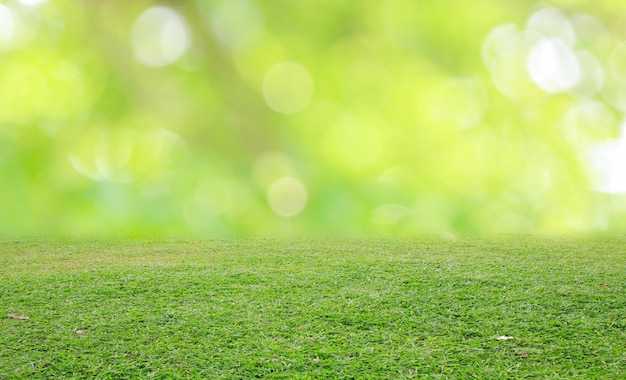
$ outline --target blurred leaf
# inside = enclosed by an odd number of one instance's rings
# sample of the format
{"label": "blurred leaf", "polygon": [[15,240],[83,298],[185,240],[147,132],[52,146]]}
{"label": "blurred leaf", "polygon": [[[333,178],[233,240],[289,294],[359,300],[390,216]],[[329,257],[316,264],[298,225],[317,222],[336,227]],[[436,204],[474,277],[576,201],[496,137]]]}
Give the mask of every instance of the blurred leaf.
{"label": "blurred leaf", "polygon": [[21,320],[29,319],[29,317],[22,314],[8,314],[6,315],[10,318],[17,319],[23,319]]}

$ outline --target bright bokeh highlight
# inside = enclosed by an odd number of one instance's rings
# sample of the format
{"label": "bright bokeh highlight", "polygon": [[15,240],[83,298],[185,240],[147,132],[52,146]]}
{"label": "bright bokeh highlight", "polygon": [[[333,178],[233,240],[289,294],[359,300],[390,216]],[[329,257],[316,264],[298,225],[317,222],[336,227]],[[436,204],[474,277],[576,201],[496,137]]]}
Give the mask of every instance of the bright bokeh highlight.
{"label": "bright bokeh highlight", "polygon": [[300,213],[306,205],[308,197],[308,193],[306,188],[302,182],[297,179],[289,177],[283,177],[273,182],[268,189],[268,201],[272,210],[277,214],[281,216],[288,217],[294,216]]}
{"label": "bright bokeh highlight", "polygon": [[296,62],[283,62],[275,65],[270,68],[264,77],[262,89],[264,97],[269,107],[280,113],[287,114],[291,114],[296,113],[304,109],[308,104],[313,96],[314,88],[313,80],[307,70]]}
{"label": "bright bokeh highlight", "polygon": [[568,90],[578,83],[581,73],[577,58],[573,51],[561,39],[543,39],[534,46],[530,52],[528,60],[528,64],[531,77],[539,87],[548,92],[556,93]]}
{"label": "bright bokeh highlight", "polygon": [[148,66],[159,67],[171,64],[180,58],[188,49],[191,43],[191,38],[184,21],[183,17],[175,11],[166,7],[152,7],[143,12],[137,19],[134,24],[132,30],[132,40],[135,56],[138,61]]}

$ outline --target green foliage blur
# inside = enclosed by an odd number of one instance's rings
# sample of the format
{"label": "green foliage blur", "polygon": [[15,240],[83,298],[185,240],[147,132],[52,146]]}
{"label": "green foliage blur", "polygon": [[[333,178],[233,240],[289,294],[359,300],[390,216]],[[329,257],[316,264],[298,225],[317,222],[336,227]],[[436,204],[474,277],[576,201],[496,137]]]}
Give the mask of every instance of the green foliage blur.
{"label": "green foliage blur", "polygon": [[588,231],[617,231],[626,226],[626,138],[621,127],[626,98],[626,2],[565,0],[548,3],[489,0],[300,1],[218,0],[151,2],[12,0],[0,5],[0,234],[166,234],[235,235],[329,233],[409,235],[423,233],[558,233]]}

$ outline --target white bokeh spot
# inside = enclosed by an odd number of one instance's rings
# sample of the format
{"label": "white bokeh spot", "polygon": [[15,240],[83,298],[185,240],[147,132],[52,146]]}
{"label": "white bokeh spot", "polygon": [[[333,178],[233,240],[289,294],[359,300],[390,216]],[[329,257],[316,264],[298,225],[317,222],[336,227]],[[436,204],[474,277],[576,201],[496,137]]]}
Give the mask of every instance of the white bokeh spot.
{"label": "white bokeh spot", "polygon": [[600,192],[612,194],[622,194],[626,193],[626,121],[622,126],[621,136],[616,140],[612,140],[598,145],[590,149],[588,153],[588,158],[591,168],[595,189]]}
{"label": "white bokeh spot", "polygon": [[15,36],[16,32],[16,17],[11,9],[4,5],[0,4],[0,44],[5,45],[10,44],[13,40]]}
{"label": "white bokeh spot", "polygon": [[42,4],[48,2],[48,0],[19,0],[19,4],[20,3],[27,6],[37,6]]}
{"label": "white bokeh spot", "polygon": [[542,89],[547,92],[556,93],[566,91],[575,86],[578,82],[581,76],[580,67],[577,56],[568,45],[558,38],[547,38],[540,41],[534,46],[530,52],[528,59],[528,70],[533,81]]}
{"label": "white bokeh spot", "polygon": [[179,59],[189,48],[191,44],[191,37],[185,19],[177,12],[170,8],[157,6],[149,8],[139,16],[132,27],[131,36],[135,57],[139,62],[147,66],[156,67],[162,67],[171,64]]}
{"label": "white bokeh spot", "polygon": [[282,177],[271,184],[268,189],[267,194],[269,204],[273,212],[281,216],[288,217],[294,216],[300,213],[305,207],[307,203],[308,197],[307,189],[301,181],[292,177]]}
{"label": "white bokeh spot", "polygon": [[262,85],[262,92],[268,106],[275,111],[284,114],[294,114],[304,109],[308,105],[312,98],[314,90],[314,83],[312,78],[308,71],[298,63],[292,62],[281,62],[271,67],[264,77]]}
{"label": "white bokeh spot", "polygon": [[576,39],[576,35],[572,23],[567,16],[558,9],[553,7],[547,7],[540,9],[531,16],[527,23],[527,29],[536,31],[548,38],[558,38],[569,46],[575,45]]}

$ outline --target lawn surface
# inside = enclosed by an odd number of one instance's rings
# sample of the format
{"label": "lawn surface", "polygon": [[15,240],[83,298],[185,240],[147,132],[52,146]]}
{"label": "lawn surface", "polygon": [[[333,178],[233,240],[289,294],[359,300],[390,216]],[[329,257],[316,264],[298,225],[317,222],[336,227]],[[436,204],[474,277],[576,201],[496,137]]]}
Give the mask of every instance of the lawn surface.
{"label": "lawn surface", "polygon": [[[174,240],[80,241],[0,239],[0,379],[169,379],[238,379],[261,378],[306,379],[401,379],[405,378],[486,379],[626,379],[626,238],[563,238],[501,237],[485,239],[417,239],[413,240],[283,239],[179,241]],[[8,314],[22,314],[30,319],[12,319]]]}

